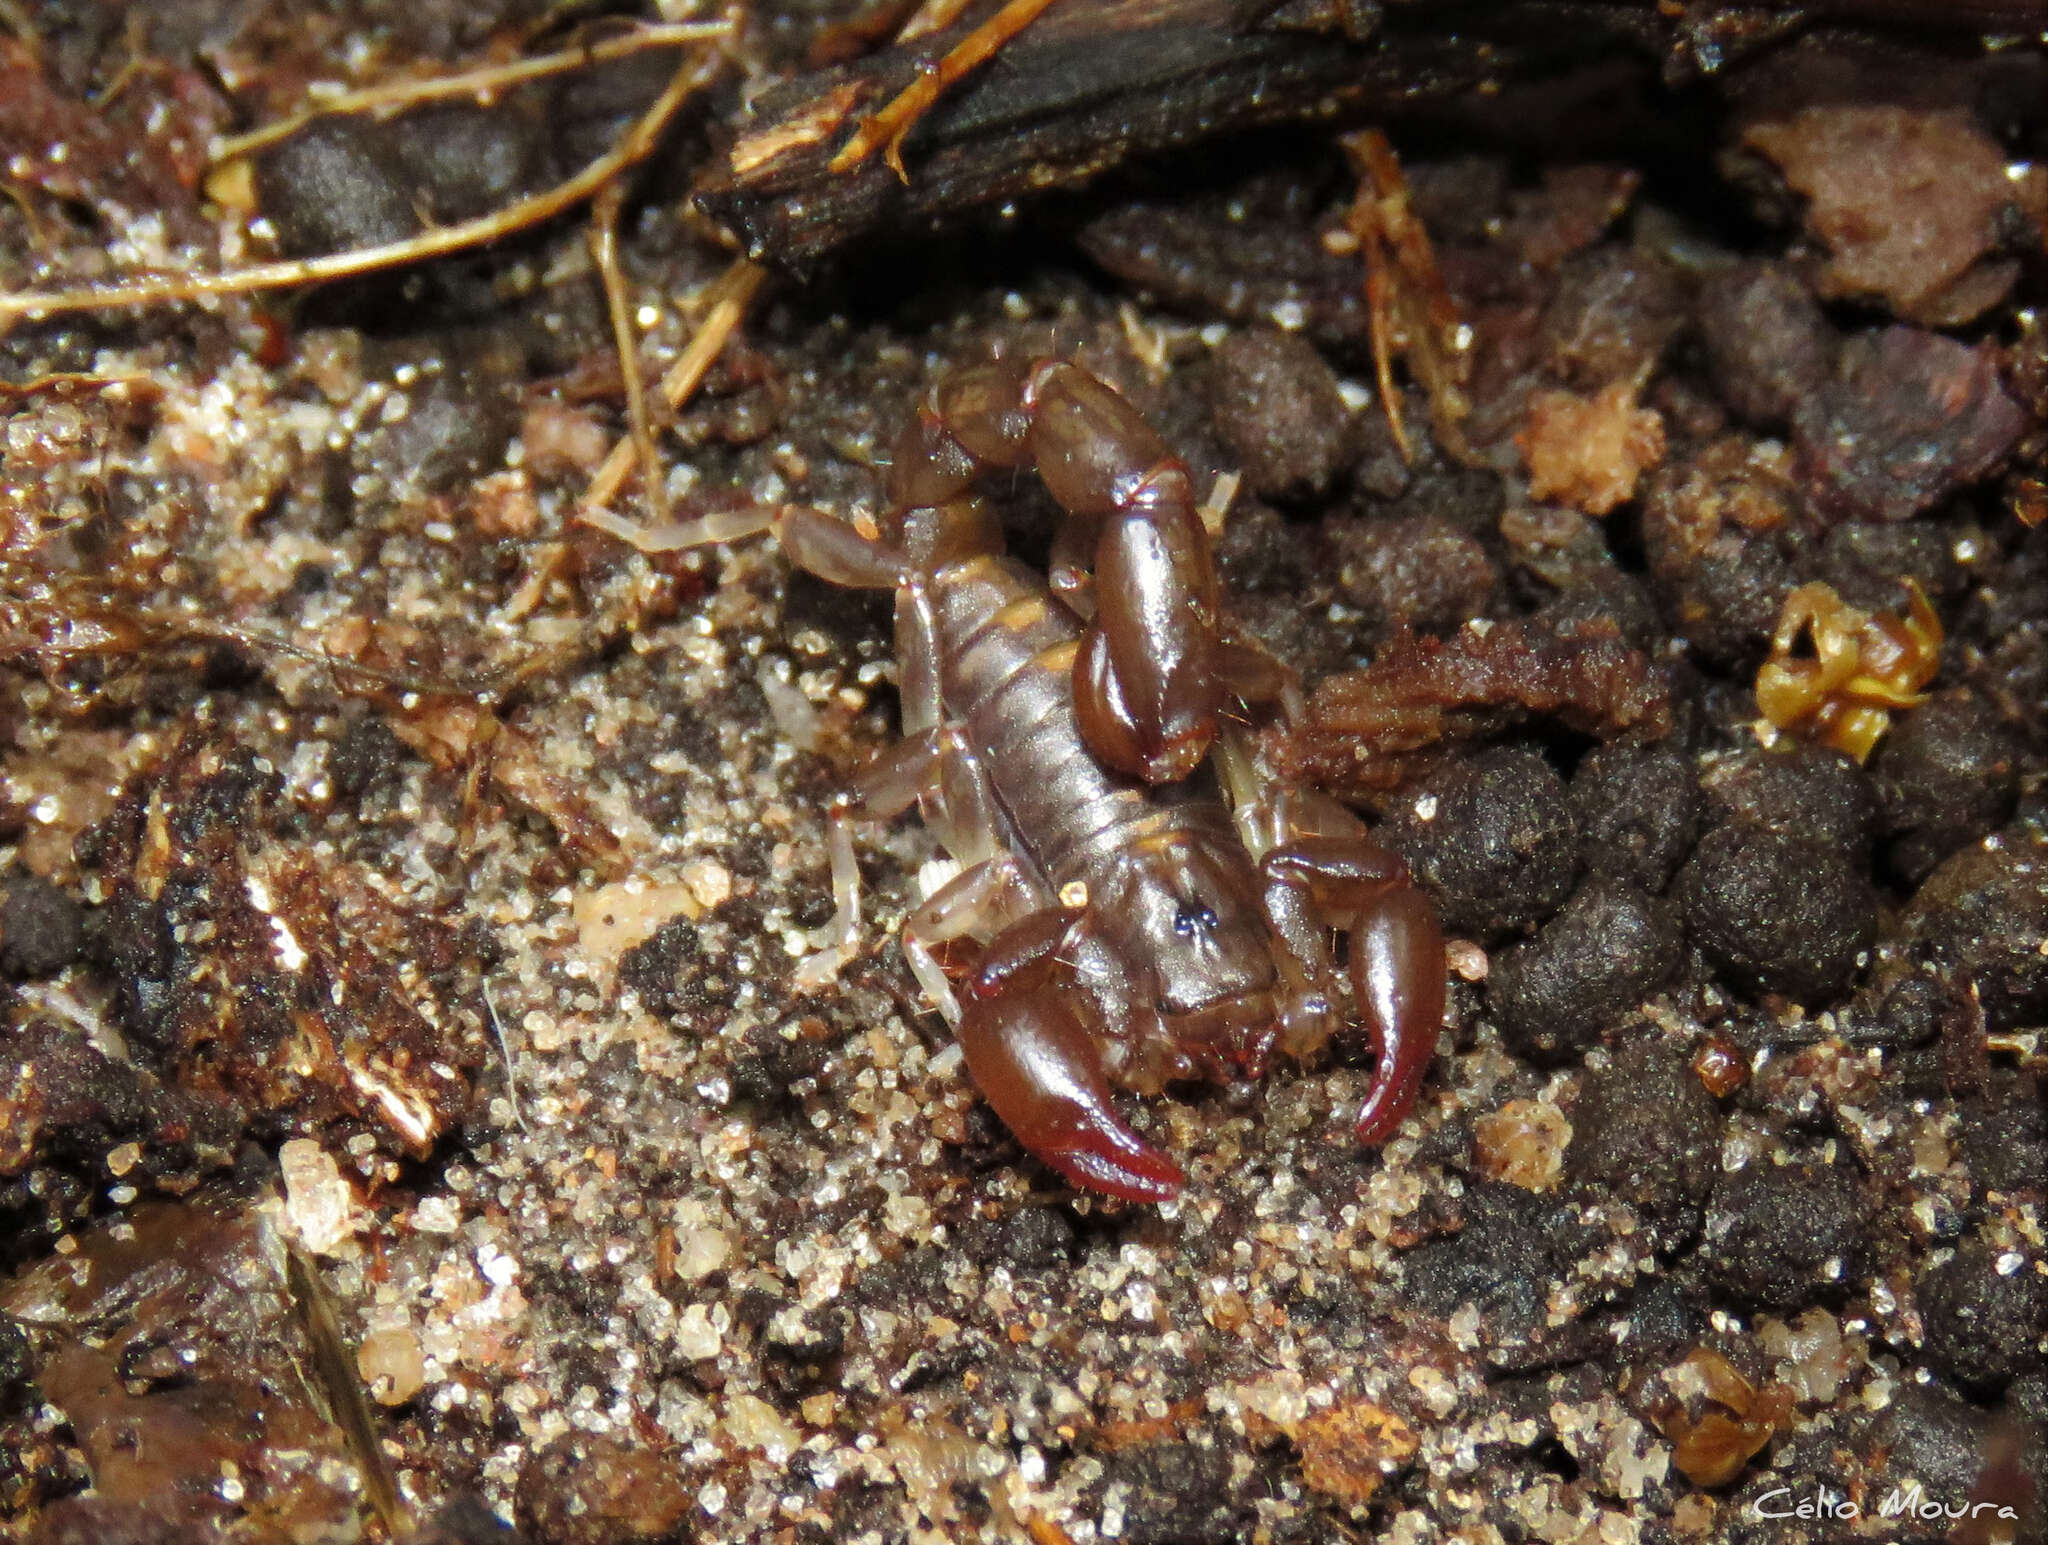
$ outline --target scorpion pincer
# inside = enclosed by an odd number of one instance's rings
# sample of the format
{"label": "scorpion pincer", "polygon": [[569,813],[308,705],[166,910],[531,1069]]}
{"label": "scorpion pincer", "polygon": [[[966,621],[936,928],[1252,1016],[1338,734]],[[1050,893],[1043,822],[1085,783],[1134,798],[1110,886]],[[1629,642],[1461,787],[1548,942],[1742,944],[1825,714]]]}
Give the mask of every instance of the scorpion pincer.
{"label": "scorpion pincer", "polygon": [[[1280,698],[1287,674],[1266,656],[1222,636],[1215,570],[1185,470],[1121,396],[1078,365],[1042,361],[966,368],[938,384],[893,453],[889,513],[867,530],[802,507],[780,510],[773,525],[792,561],[835,584],[895,590],[903,740],[862,775],[854,798],[861,815],[886,820],[915,804],[961,869],[904,922],[906,957],[952,1021],[975,1085],[1022,1145],[1078,1186],[1140,1202],[1171,1198],[1184,1184],[1180,1167],[1138,1135],[1115,1107],[1115,1087],[1151,1093],[1176,1080],[1257,1077],[1275,1048],[1301,1058],[1331,1038],[1347,994],[1331,943],[1332,929],[1348,934],[1348,993],[1378,1061],[1356,1127],[1362,1142],[1384,1141],[1407,1113],[1434,1052],[1445,1000],[1444,951],[1434,911],[1401,864],[1334,800],[1264,781],[1246,739],[1217,727],[1226,703]],[[1069,518],[1055,542],[1049,583],[1004,553],[999,528],[971,488],[985,469],[1034,467]],[[934,948],[980,942],[951,989]],[[1223,798],[1189,777],[1214,747]]]}

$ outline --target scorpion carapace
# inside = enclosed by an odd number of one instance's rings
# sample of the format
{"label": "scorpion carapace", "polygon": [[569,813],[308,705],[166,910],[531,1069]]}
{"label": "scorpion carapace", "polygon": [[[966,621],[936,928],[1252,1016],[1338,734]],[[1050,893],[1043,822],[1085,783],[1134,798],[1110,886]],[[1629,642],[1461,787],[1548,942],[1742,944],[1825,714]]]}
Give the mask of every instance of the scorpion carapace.
{"label": "scorpion carapace", "polygon": [[[784,509],[773,524],[793,562],[837,584],[895,590],[904,740],[861,779],[862,813],[886,819],[916,804],[961,871],[912,913],[902,931],[907,958],[954,1024],[974,1083],[1024,1146],[1079,1186],[1136,1201],[1177,1195],[1183,1172],[1117,1112],[1114,1088],[1151,1092],[1174,1080],[1256,1077],[1276,1048],[1298,1057],[1317,1051],[1335,1031],[1347,993],[1329,942],[1332,928],[1348,934],[1349,995],[1378,1059],[1357,1125],[1363,1141],[1384,1141],[1408,1110],[1433,1054],[1444,1007],[1444,952],[1434,912],[1396,857],[1375,844],[1350,812],[1324,797],[1272,785],[1241,734],[1216,735],[1227,695],[1268,696],[1278,668],[1221,637],[1215,571],[1183,468],[1114,390],[1077,366],[1050,361],[970,368],[941,383],[896,451],[890,515],[868,532],[811,509]],[[999,529],[970,486],[980,468],[1030,463],[1074,519],[1057,540],[1052,586],[1002,552]],[[1228,802],[1186,778],[1215,742]],[[935,951],[957,962],[966,940],[981,942],[950,984]],[[1093,550],[1092,585],[1078,559]]]}

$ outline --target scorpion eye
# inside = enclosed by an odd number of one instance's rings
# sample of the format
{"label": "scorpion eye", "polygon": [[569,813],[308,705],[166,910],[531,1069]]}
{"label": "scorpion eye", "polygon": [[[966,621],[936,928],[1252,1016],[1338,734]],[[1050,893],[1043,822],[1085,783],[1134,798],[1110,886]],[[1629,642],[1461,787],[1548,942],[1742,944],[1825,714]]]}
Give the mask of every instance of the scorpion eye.
{"label": "scorpion eye", "polygon": [[1183,905],[1177,909],[1172,926],[1177,937],[1190,938],[1198,931],[1209,931],[1217,928],[1218,920],[1216,913],[1206,905],[1198,906]]}

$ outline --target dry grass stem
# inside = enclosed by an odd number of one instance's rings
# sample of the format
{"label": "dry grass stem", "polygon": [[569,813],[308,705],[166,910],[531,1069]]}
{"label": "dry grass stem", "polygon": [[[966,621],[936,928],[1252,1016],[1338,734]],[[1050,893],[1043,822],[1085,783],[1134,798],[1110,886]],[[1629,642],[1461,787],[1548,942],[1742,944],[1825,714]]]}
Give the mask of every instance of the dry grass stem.
{"label": "dry grass stem", "polygon": [[856,133],[829,163],[829,171],[841,174],[865,160],[878,149],[883,149],[886,162],[904,183],[909,180],[900,155],[903,139],[946,89],[982,65],[1049,6],[1053,0],[1010,0],[987,21],[969,33],[929,70],[922,70],[916,79],[876,113],[865,119]]}
{"label": "dry grass stem", "polygon": [[634,325],[631,302],[618,252],[617,225],[622,186],[615,183],[603,191],[594,202],[589,242],[604,291],[627,404],[631,442],[639,457],[649,505],[657,522],[667,517],[667,499],[647,404],[638,338]]}
{"label": "dry grass stem", "polygon": [[730,35],[735,25],[728,17],[710,22],[643,25],[622,36],[506,64],[483,67],[449,76],[393,82],[337,95],[289,117],[219,142],[213,149],[211,161],[216,166],[285,139],[319,118],[379,111],[468,95],[485,104],[501,93],[530,81],[630,56],[651,49],[715,40]]}
{"label": "dry grass stem", "polygon": [[725,65],[722,53],[707,49],[682,64],[661,95],[613,149],[552,189],[475,219],[431,230],[398,242],[306,259],[283,260],[213,274],[144,276],[116,282],[57,290],[0,294],[0,322],[116,307],[172,303],[331,281],[418,262],[489,243],[542,222],[586,200],[650,152],[681,105],[710,82]]}
{"label": "dry grass stem", "polygon": [[[657,388],[669,412],[677,411],[693,396],[712,363],[717,359],[765,278],[766,270],[744,258],[737,260],[703,295],[709,306],[686,348],[666,373]],[[614,446],[587,488],[582,503],[582,514],[608,507],[625,482],[634,458],[634,445],[627,439]],[[654,469],[649,469],[649,479],[654,481]]]}

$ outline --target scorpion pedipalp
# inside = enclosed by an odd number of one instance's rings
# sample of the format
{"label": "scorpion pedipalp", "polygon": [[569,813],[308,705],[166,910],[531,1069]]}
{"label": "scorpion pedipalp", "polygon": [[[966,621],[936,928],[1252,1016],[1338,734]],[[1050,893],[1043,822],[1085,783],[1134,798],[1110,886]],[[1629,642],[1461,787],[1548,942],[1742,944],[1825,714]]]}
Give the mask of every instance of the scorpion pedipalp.
{"label": "scorpion pedipalp", "polygon": [[1185,1175],[1171,1159],[1144,1141],[1119,1115],[1096,1043],[1055,990],[1043,989],[1000,994],[968,1005],[956,1032],[973,1081],[1005,1127],[1034,1155],[1080,1187],[1143,1203],[1169,1200],[1180,1193]]}
{"label": "scorpion pedipalp", "polygon": [[1355,1125],[1360,1142],[1383,1143],[1410,1111],[1436,1050],[1446,1001],[1444,941],[1433,904],[1414,885],[1404,863],[1368,837],[1353,817],[1326,801],[1294,799],[1253,815],[1253,822],[1277,829],[1292,820],[1301,822],[1291,840],[1269,848],[1260,861],[1268,915],[1291,955],[1311,973],[1324,957],[1319,936],[1321,920],[1333,915],[1348,917],[1348,972],[1353,999],[1376,1064]]}

